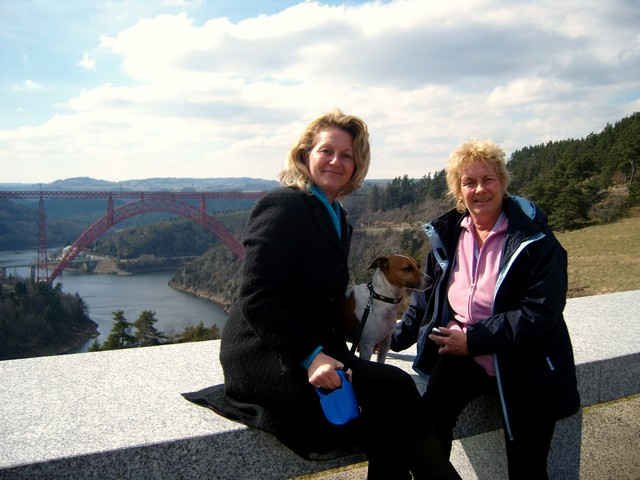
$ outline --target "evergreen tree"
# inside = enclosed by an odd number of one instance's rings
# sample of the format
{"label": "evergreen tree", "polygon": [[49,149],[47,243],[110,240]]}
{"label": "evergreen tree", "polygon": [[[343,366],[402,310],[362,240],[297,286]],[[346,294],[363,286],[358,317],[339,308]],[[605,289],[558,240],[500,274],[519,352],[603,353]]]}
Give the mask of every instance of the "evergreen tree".
{"label": "evergreen tree", "polygon": [[369,193],[368,200],[368,209],[373,212],[378,211],[382,209],[382,201],[380,189],[379,185],[374,184]]}
{"label": "evergreen tree", "polygon": [[446,194],[448,190],[446,179],[446,172],[443,168],[441,171],[437,172],[434,176],[432,180],[431,195],[432,198],[437,199],[443,198]]}
{"label": "evergreen tree", "polygon": [[383,211],[401,208],[406,205],[416,205],[421,203],[428,199],[441,199],[447,191],[445,170],[443,169],[432,176],[429,174],[424,176],[420,179],[413,179],[405,175],[401,177],[397,177],[383,187],[375,185],[367,191],[367,207],[370,212]]}
{"label": "evergreen tree", "polygon": [[55,286],[31,280],[18,280],[9,278],[3,280],[3,287],[0,296],[0,359],[17,358],[65,350],[69,348],[68,339],[86,332],[88,338],[97,326],[86,316],[86,307],[76,296],[63,293],[59,284]]}
{"label": "evergreen tree", "polygon": [[27,294],[27,287],[25,282],[23,281],[17,281],[14,287],[14,290],[16,297],[21,298],[26,296]]}
{"label": "evergreen tree", "polygon": [[607,125],[600,134],[591,134],[582,139],[571,139],[527,147],[513,153],[508,165],[513,180],[509,189],[513,193],[528,197],[540,205],[547,214],[553,227],[561,229],[579,228],[594,223],[608,222],[625,213],[629,207],[640,203],[640,183],[638,171],[640,163],[640,113],[636,113],[612,125]]}
{"label": "evergreen tree", "polygon": [[416,258],[421,258],[421,254],[425,246],[426,236],[421,232],[414,229],[404,229],[401,234],[400,241],[400,251],[408,254]]}
{"label": "evergreen tree", "polygon": [[187,326],[182,333],[178,335],[175,339],[177,343],[209,340],[220,339],[220,333],[218,327],[214,325],[210,328],[204,327],[202,320],[200,323],[195,326]]}
{"label": "evergreen tree", "polygon": [[157,320],[155,316],[155,312],[148,310],[144,310],[133,324],[136,328],[135,337],[137,346],[147,346],[158,345],[164,342],[168,337],[154,327]]}
{"label": "evergreen tree", "polygon": [[113,312],[113,325],[108,337],[101,347],[102,350],[107,350],[127,348],[133,346],[135,346],[136,338],[130,334],[132,324],[127,321],[122,310]]}

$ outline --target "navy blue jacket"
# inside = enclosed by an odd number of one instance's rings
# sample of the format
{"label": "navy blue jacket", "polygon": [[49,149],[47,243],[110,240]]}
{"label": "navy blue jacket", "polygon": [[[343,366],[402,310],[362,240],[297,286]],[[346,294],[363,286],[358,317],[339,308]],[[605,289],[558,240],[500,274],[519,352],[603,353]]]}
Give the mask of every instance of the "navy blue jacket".
{"label": "navy blue jacket", "polygon": [[[507,434],[512,436],[510,418],[532,409],[548,418],[559,419],[575,413],[579,407],[574,360],[570,338],[562,313],[566,302],[567,282],[567,254],[549,228],[544,214],[531,202],[523,198],[511,196],[504,199],[503,208],[509,222],[494,298],[493,315],[469,327],[467,331],[468,348],[471,355],[493,354],[501,403]],[[446,326],[452,316],[447,297],[450,268],[454,258],[461,229],[460,223],[465,214],[452,210],[425,226],[432,248],[425,262],[425,273],[433,279],[432,288],[425,292],[414,292],[408,308],[393,334],[391,348],[395,351],[403,350],[417,342],[417,354],[413,368],[426,375],[430,372],[437,357],[437,346],[427,337],[434,326]]]}

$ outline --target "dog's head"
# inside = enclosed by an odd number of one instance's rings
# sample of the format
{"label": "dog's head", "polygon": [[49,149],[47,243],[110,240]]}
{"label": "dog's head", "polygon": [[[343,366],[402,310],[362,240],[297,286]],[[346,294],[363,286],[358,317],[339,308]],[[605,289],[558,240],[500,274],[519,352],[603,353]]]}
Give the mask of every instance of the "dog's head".
{"label": "dog's head", "polygon": [[403,255],[393,254],[388,256],[376,258],[368,269],[379,269],[383,272],[389,283],[402,288],[423,289],[428,287],[425,276],[422,272],[419,265],[413,257]]}

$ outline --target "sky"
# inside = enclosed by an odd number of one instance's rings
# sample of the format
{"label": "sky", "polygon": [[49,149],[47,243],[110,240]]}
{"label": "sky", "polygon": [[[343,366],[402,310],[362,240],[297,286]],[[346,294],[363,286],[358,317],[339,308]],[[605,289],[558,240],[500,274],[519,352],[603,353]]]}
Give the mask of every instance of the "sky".
{"label": "sky", "polygon": [[60,179],[85,176],[112,181],[158,177],[247,177],[277,179],[289,149],[309,121],[334,108],[363,118],[369,125],[372,155],[368,178],[420,177],[443,168],[452,149],[468,139],[493,139],[509,154],[521,147],[593,134],[640,109],[640,4],[638,0],[442,1],[413,0],[383,1],[109,0],[89,2],[85,0],[0,0],[0,182],[45,183]]}

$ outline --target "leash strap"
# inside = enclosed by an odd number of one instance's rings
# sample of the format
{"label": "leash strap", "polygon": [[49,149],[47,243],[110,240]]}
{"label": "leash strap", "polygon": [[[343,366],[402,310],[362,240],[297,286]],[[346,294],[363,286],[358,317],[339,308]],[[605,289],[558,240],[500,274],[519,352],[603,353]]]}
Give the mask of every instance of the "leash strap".
{"label": "leash strap", "polygon": [[363,313],[362,320],[361,318],[359,333],[356,340],[355,339],[353,343],[350,352],[353,356],[360,342],[363,331],[367,320],[372,308],[373,303],[373,299],[379,300],[387,303],[394,304],[398,304],[403,299],[397,298],[387,297],[379,294],[374,290],[372,282],[369,282],[367,285],[370,293],[368,302]]}
{"label": "leash strap", "polygon": [[357,337],[353,343],[350,351],[351,355],[354,355],[357,348],[360,342],[361,338],[364,328],[372,307],[372,301],[373,297],[370,294],[368,302],[363,313],[362,320],[361,318],[359,333]]}

